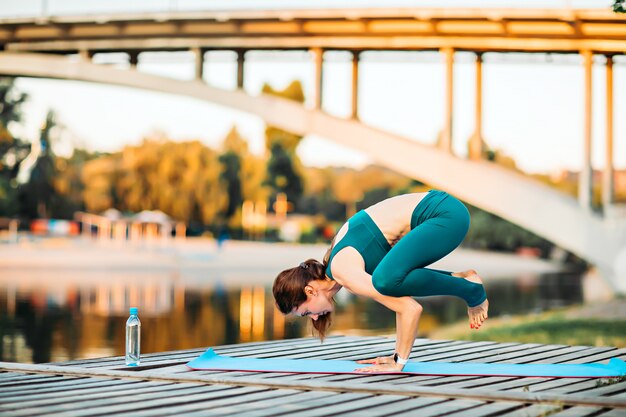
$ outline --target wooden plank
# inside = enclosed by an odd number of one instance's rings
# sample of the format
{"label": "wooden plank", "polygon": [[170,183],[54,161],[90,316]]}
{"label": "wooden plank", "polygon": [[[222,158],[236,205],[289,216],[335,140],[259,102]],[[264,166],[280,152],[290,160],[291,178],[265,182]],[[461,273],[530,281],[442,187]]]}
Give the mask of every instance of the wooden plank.
{"label": "wooden plank", "polygon": [[[299,410],[306,410],[342,401],[350,401],[367,396],[363,394],[341,393],[334,393],[330,395],[320,395],[320,392],[311,391],[292,396],[283,401],[273,404],[269,407],[261,407],[251,410],[245,409],[245,413],[246,417],[256,417],[275,416],[287,414],[288,415],[293,415]],[[236,416],[240,415],[242,410],[238,408],[230,410],[223,415],[232,415]],[[197,415],[202,415],[202,413],[197,413]]]}
{"label": "wooden plank", "polygon": [[[599,415],[602,409],[603,408],[591,407],[570,407],[563,410],[550,415],[550,417],[591,417]],[[626,414],[624,411],[622,415]]]}
{"label": "wooden plank", "polygon": [[622,410],[611,410],[609,411],[605,411],[607,412],[598,415],[598,417],[625,417],[626,415],[626,413]]}
{"label": "wooden plank", "polygon": [[[285,400],[290,401],[292,397],[302,392],[295,390],[270,390],[266,391],[243,395],[233,396],[226,398],[217,398],[210,401],[203,400],[198,402],[192,403],[185,402],[169,406],[169,414],[191,416],[197,412],[204,416],[210,416],[214,415],[221,416],[232,410],[243,411],[257,407],[262,408],[264,403],[268,406],[278,401]],[[164,414],[163,406],[158,408],[152,407],[132,412],[133,417],[145,417]]]}
{"label": "wooden plank", "polygon": [[507,417],[540,417],[551,416],[552,413],[560,411],[564,406],[560,405],[532,404],[532,405],[525,407],[521,408],[506,414]]}
{"label": "wooden plank", "polygon": [[[282,404],[296,404],[300,402],[315,399],[326,398],[343,395],[341,394],[330,394],[321,392],[309,391],[300,391],[297,393],[282,397],[270,397],[251,403],[250,410],[246,410],[245,416],[249,416],[252,413],[259,411],[268,411],[272,413],[274,409]],[[207,416],[216,414],[215,410],[209,409],[209,405],[205,402],[191,403],[166,407],[162,407],[158,409],[141,411],[134,415],[145,417],[151,416],[174,415],[187,415],[193,412],[198,411],[205,412]],[[218,412],[220,416],[235,415],[240,414],[230,406],[217,407],[223,410]]]}
{"label": "wooden plank", "polygon": [[88,400],[104,398],[106,399],[121,395],[127,396],[129,392],[156,392],[160,390],[179,389],[180,384],[167,383],[146,381],[146,382],[138,382],[130,385],[126,384],[120,384],[111,386],[93,387],[89,390],[75,390],[65,387],[57,392],[40,394],[37,390],[32,391],[30,396],[17,396],[8,400],[3,400],[0,404],[0,410],[10,410],[15,409],[20,410],[26,408],[36,408],[46,406],[50,406],[75,401],[83,402]]}
{"label": "wooden plank", "polygon": [[[347,397],[352,394],[341,394],[332,398],[332,402],[329,397],[319,397],[318,401],[323,399],[325,403],[324,407],[302,409],[297,412],[298,416],[307,417],[318,415],[322,410],[322,415],[334,415],[337,411],[343,408],[359,408],[368,404],[375,404],[381,402],[391,401],[391,398],[387,399],[382,396],[367,395],[362,398],[355,396],[352,398]],[[246,413],[251,409],[243,404],[237,404],[237,414],[242,413]],[[212,410],[211,415],[219,416],[228,411],[228,407]],[[276,415],[275,403],[270,409],[274,412],[272,415]],[[294,400],[290,397],[285,399],[293,404]],[[289,415],[293,414],[290,411]],[[196,415],[201,415],[201,412]]]}
{"label": "wooden plank", "polygon": [[45,375],[40,378],[19,382],[14,383],[10,383],[5,386],[0,385],[0,389],[4,392],[9,392],[15,390],[19,390],[25,387],[40,387],[44,388],[47,384],[51,384],[57,382],[82,379],[81,378],[70,376],[71,377],[61,376],[51,376]]}
{"label": "wooden plank", "polygon": [[16,381],[18,380],[32,377],[34,375],[15,372],[0,372],[0,382],[5,382]]}
{"label": "wooden plank", "polygon": [[93,387],[98,387],[101,389],[110,386],[124,385],[130,383],[136,383],[139,381],[128,380],[130,381],[95,378],[82,378],[79,380],[74,380],[62,381],[42,387],[37,387],[25,386],[19,390],[5,391],[0,392],[0,400],[9,397],[18,396],[22,397],[34,393],[56,393],[60,391],[68,390],[70,388],[75,391]]}
{"label": "wooden plank", "polygon": [[7,381],[0,379],[0,387],[4,388],[9,387],[15,385],[26,384],[30,383],[34,381],[38,381],[55,377],[52,375],[47,375],[35,374],[31,373],[29,374],[22,374],[22,378],[18,378],[16,377],[11,379]]}
{"label": "wooden plank", "polygon": [[220,387],[206,386],[194,384],[175,384],[174,387],[165,387],[154,389],[147,393],[132,393],[104,399],[84,401],[72,401],[54,406],[36,407],[22,410],[18,412],[7,412],[6,417],[30,416],[34,414],[53,415],[68,413],[75,417],[97,415],[97,414],[127,412],[166,405],[177,404],[197,400],[209,400],[216,397],[224,397],[230,395],[251,395],[262,390],[251,388],[234,389],[224,390]]}
{"label": "wooden plank", "polygon": [[508,415],[506,413],[521,409],[526,407],[526,405],[516,402],[499,401],[495,402],[486,403],[480,406],[469,409],[461,410],[457,412],[449,413],[449,415],[464,417],[480,417],[500,415]]}
{"label": "wooden plank", "polygon": [[578,389],[574,391],[569,392],[569,394],[579,394],[598,396],[614,395],[619,393],[626,392],[626,381],[623,382],[613,383],[609,385],[606,385],[590,389]]}
{"label": "wooden plank", "polygon": [[578,361],[582,360],[588,363],[599,362],[607,358],[613,357],[613,354],[610,352],[616,352],[616,348],[606,348],[603,347],[599,348],[588,348],[584,350],[574,352],[557,357],[556,356],[552,362],[550,358],[542,359],[542,362],[549,363],[575,363],[572,361]]}
{"label": "wooden plank", "polygon": [[[446,416],[453,413],[459,412],[463,415],[468,410],[484,404],[485,402],[468,400],[451,400],[435,404],[428,407],[421,408],[418,413],[420,417]],[[416,415],[415,410],[410,410],[400,413],[392,414],[397,417],[413,417]]]}
{"label": "wooden plank", "polygon": [[[626,359],[626,349],[617,349],[608,353],[610,353],[611,354],[607,354],[604,358],[604,360],[616,357],[614,358]],[[579,359],[573,360],[569,363],[587,363],[588,359],[584,357]],[[603,360],[603,359],[595,359],[592,361],[598,361]],[[601,356],[603,355],[598,355]]]}
{"label": "wooden plank", "polygon": [[[9,399],[12,401],[28,402],[43,401],[50,399],[57,399],[62,395],[66,395],[69,393],[82,396],[80,398],[87,398],[92,394],[98,394],[114,392],[120,390],[132,390],[156,384],[174,384],[172,383],[164,383],[148,381],[144,382],[138,381],[114,381],[117,383],[111,384],[112,380],[100,380],[92,383],[73,388],[70,393],[65,386],[59,386],[55,385],[54,389],[50,389],[45,391],[39,390],[35,390],[25,391],[21,393],[16,393]],[[12,404],[6,399],[0,398],[0,404],[7,405]],[[95,380],[97,378],[89,378]]]}
{"label": "wooden plank", "polygon": [[421,411],[425,409],[426,407],[441,403],[448,402],[448,400],[435,399],[431,398],[418,397],[416,398],[410,398],[403,401],[399,401],[388,404],[384,404],[355,411],[350,411],[336,415],[344,417],[352,416],[353,417],[369,417],[386,416],[411,410],[410,411],[414,413],[413,415],[421,415]]}
{"label": "wooden plank", "polygon": [[298,417],[305,417],[332,416],[346,412],[353,412],[356,410],[362,411],[382,404],[389,404],[401,401],[407,401],[406,397],[402,396],[384,395],[372,396],[352,401],[342,401],[334,403],[330,403],[322,407],[311,409],[298,411]]}
{"label": "wooden plank", "polygon": [[[320,407],[324,407],[329,404],[342,401],[352,401],[367,397],[367,394],[343,393],[333,393],[333,394],[321,396],[315,396],[314,398],[304,399],[297,401],[298,396],[291,397],[289,402],[279,402],[271,407],[257,410],[251,410],[246,412],[246,417],[262,417],[286,415],[291,416],[298,415],[298,411],[313,409]],[[232,415],[239,415],[235,411]]]}

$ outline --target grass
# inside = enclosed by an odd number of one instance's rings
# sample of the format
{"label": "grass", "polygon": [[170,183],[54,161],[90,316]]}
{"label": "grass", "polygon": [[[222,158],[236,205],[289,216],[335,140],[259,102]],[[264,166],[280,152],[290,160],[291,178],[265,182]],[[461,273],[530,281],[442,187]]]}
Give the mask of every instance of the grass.
{"label": "grass", "polygon": [[476,331],[465,330],[466,325],[453,327],[436,332],[428,336],[433,338],[456,339],[479,341],[513,342],[526,343],[553,344],[571,345],[626,347],[626,320],[618,319],[614,320],[598,319],[569,319],[558,313],[545,313],[540,315],[524,316],[509,318],[490,319],[480,330]]}

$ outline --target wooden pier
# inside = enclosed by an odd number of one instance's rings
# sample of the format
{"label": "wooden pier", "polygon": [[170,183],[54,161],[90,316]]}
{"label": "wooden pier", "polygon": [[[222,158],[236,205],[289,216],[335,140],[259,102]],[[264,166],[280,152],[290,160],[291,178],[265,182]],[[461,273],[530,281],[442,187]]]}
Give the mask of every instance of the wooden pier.
{"label": "wooden pier", "polygon": [[[0,416],[23,416],[56,415],[79,416],[115,415],[150,416],[172,415],[225,416],[387,416],[448,416],[471,417],[503,416],[606,417],[626,416],[626,382],[625,378],[605,379],[497,377],[456,377],[397,375],[348,375],[191,371],[184,365],[206,349],[194,349],[142,355],[141,367],[126,368],[122,357],[114,357],[37,365],[0,363]],[[410,358],[421,361],[535,363],[580,363],[605,362],[614,357],[626,359],[626,349],[596,347],[509,343],[453,341],[417,339]],[[338,337],[328,338],[321,346],[317,339],[308,338],[213,347],[218,354],[242,357],[342,359],[354,360],[390,354],[394,348],[394,340],[382,337]]]}

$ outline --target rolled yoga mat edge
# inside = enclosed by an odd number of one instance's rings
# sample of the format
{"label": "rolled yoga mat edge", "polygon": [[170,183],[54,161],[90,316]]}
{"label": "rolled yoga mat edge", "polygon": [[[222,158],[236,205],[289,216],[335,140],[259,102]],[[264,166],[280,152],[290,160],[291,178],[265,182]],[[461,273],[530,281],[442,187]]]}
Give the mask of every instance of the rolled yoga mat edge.
{"label": "rolled yoga mat edge", "polygon": [[[376,372],[376,374],[407,374],[445,376],[475,376],[518,377],[573,378],[610,378],[626,376],[626,362],[617,358],[612,358],[608,364],[597,363],[587,364],[544,364],[540,363],[526,364],[493,363],[451,362],[422,362],[410,361],[401,372]],[[241,358],[219,355],[210,348],[197,358],[187,363],[187,367],[193,370],[211,370],[234,371],[292,373],[331,374],[363,374],[363,372],[356,372],[355,369],[370,366],[357,363],[353,361],[341,360],[258,358]]]}

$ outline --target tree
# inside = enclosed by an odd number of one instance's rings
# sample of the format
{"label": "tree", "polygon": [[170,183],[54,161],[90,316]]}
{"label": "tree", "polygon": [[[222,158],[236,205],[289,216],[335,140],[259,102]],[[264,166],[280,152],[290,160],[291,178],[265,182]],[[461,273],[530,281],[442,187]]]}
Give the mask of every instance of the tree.
{"label": "tree", "polygon": [[216,152],[197,141],[174,143],[161,138],[147,139],[140,145],[125,147],[121,153],[118,167],[114,169],[116,196],[119,200],[116,208],[125,211],[138,212],[144,210],[160,210],[180,221],[208,224],[212,223],[227,204],[227,195],[220,181],[220,164]]}
{"label": "tree", "polygon": [[82,193],[82,197],[85,208],[88,212],[95,213],[99,213],[104,211],[109,208],[119,207],[119,197],[117,191],[117,184],[116,177],[119,177],[119,167],[121,163],[121,153],[100,155],[96,158],[85,162],[80,175],[83,188]]}
{"label": "tree", "polygon": [[[267,168],[267,176],[264,183],[272,188],[275,194],[279,192],[285,192],[289,201],[296,202],[299,200],[303,192],[302,170],[300,161],[296,154],[296,149],[303,137],[272,126],[266,127],[266,149],[268,149],[270,154]],[[289,99],[300,103],[304,102],[304,94],[300,81],[293,81],[283,91],[275,90],[267,84],[263,86],[263,93],[277,96]]]}
{"label": "tree", "polygon": [[51,216],[51,207],[56,195],[53,183],[56,171],[55,166],[55,157],[51,147],[53,129],[56,125],[56,117],[53,111],[48,111],[45,122],[41,131],[36,156],[36,160],[33,165],[29,175],[28,181],[20,187],[19,191],[20,207],[20,211],[22,215],[28,218],[37,218],[35,217],[47,218]]}
{"label": "tree", "polygon": [[234,126],[225,139],[223,146],[223,153],[219,156],[219,160],[222,166],[222,170],[220,174],[220,179],[225,185],[228,197],[228,203],[224,211],[223,215],[226,220],[232,218],[240,207],[243,201],[242,180],[242,161],[248,152],[247,145]]}
{"label": "tree", "polygon": [[13,216],[17,214],[19,208],[18,203],[18,195],[16,179],[21,162],[25,159],[31,149],[29,144],[15,137],[10,131],[10,126],[21,121],[22,113],[21,106],[27,99],[27,95],[16,90],[14,84],[14,78],[0,78],[0,216]]}
{"label": "tree", "polygon": [[619,13],[626,13],[626,1],[624,0],[614,0],[613,9],[614,12]]}
{"label": "tree", "polygon": [[268,172],[267,184],[278,192],[284,192],[292,201],[301,196],[303,189],[301,177],[295,168],[290,155],[280,144],[276,143],[271,146],[270,157],[267,168]]}

